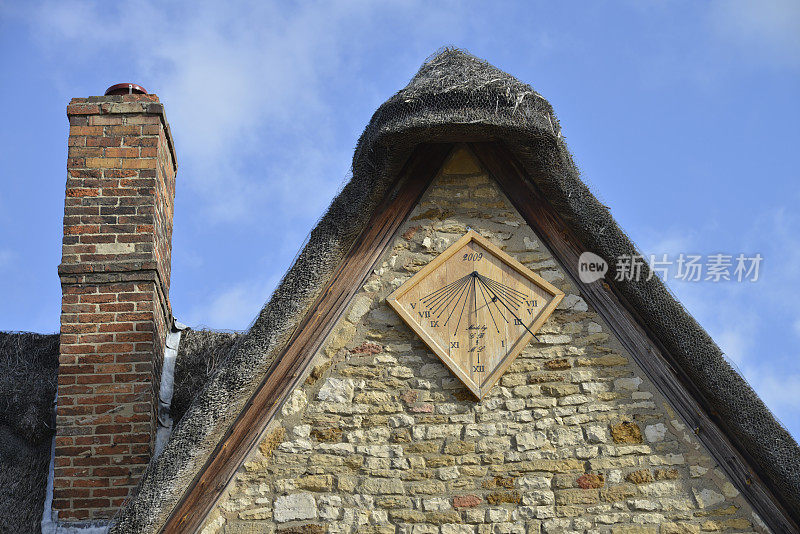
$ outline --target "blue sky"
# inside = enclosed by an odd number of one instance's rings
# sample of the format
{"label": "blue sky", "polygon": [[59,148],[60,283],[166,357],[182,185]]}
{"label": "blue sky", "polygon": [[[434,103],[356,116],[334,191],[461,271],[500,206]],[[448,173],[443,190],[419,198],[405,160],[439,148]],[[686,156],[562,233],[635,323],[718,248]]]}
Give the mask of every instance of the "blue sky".
{"label": "blue sky", "polygon": [[643,251],[658,254],[761,254],[764,258],[757,283],[668,282],[689,311],[703,324],[791,432],[800,437],[800,310],[796,304],[800,293],[800,155],[800,4],[790,0],[695,2],[307,2],[303,3],[229,2],[0,2],[1,127],[0,137],[0,329],[56,332],[61,298],[58,277],[65,173],[67,122],[64,111],[69,98],[101,94],[111,83],[134,81],[162,97],[172,127],[180,165],[177,190],[171,299],[176,316],[185,323],[223,329],[245,329],[290,264],[306,235],[346,179],[355,142],[375,109],[409,80],[426,57],[445,44],[462,47],[529,83],[553,104],[585,180]]}

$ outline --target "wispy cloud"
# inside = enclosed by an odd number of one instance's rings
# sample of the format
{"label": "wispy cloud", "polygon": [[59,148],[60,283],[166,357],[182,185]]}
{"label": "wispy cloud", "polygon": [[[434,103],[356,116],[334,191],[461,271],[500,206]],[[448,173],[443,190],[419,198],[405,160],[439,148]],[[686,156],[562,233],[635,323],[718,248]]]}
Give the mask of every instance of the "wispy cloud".
{"label": "wispy cloud", "polygon": [[211,326],[216,329],[225,329],[242,330],[249,326],[256,317],[257,312],[261,309],[272,293],[280,280],[280,276],[271,276],[266,279],[244,280],[229,284],[210,292],[201,300],[201,304],[178,317],[178,319],[194,327]]}
{"label": "wispy cloud", "polygon": [[89,61],[101,51],[129,56],[133,64],[118,65],[120,77],[126,79],[134,73],[153,81],[154,87],[146,86],[168,103],[167,114],[172,123],[182,171],[182,185],[189,185],[203,202],[212,222],[253,221],[264,207],[289,216],[318,214],[348,170],[353,141],[342,142],[340,126],[329,119],[339,103],[336,92],[358,89],[363,62],[370,60],[369,42],[375,42],[381,19],[395,17],[395,23],[407,29],[408,44],[443,13],[447,6],[428,6],[428,16],[415,22],[407,2],[308,2],[287,10],[285,4],[253,1],[240,2],[234,7],[218,2],[187,2],[167,6],[142,0],[135,9],[109,8],[105,2],[45,2],[28,17],[44,46],[59,54],[66,48],[74,51],[69,61]]}
{"label": "wispy cloud", "polygon": [[[794,283],[800,273],[800,218],[791,210],[783,208],[765,209],[754,217],[750,230],[742,234],[738,244],[740,250],[724,251],[728,253],[761,253],[764,259],[759,282],[697,283],[668,280],[668,284],[684,305],[708,331],[729,359],[770,408],[796,435],[800,429],[800,398],[795,393],[800,383],[800,355],[794,350],[786,351],[786,346],[795,347],[792,343],[784,343],[780,333],[790,331],[800,337],[800,319],[791,320],[797,315],[794,299],[787,295],[786,283]],[[672,257],[680,253],[714,253],[718,251],[708,236],[716,233],[699,228],[687,231],[673,230],[663,232],[647,231],[646,251],[658,254],[667,253]]]}
{"label": "wispy cloud", "polygon": [[0,270],[6,267],[12,263],[16,256],[15,252],[9,249],[0,249]]}
{"label": "wispy cloud", "polygon": [[794,0],[761,0],[757,2],[746,0],[720,0],[713,3],[710,12],[710,19],[712,27],[720,38],[736,45],[742,55],[752,57],[781,66],[800,66],[800,4]]}
{"label": "wispy cloud", "polygon": [[[346,170],[346,160],[331,153],[335,148],[319,140],[334,136],[323,118],[328,110],[323,98],[325,78],[338,68],[335,42],[339,33],[328,31],[347,18],[347,9],[325,9],[324,4],[310,5],[286,15],[278,6],[252,1],[231,9],[226,5],[208,2],[158,10],[154,3],[140,2],[136,9],[108,10],[101,3],[47,2],[33,14],[33,22],[46,46],[75,48],[77,57],[91,58],[99,50],[113,51],[133,45],[132,64],[119,76],[130,76],[133,70],[158,85],[150,88],[168,102],[167,112],[176,134],[179,162],[184,165],[181,183],[195,190],[214,220],[226,221],[250,218],[259,205],[274,204],[279,209],[296,210],[314,202],[298,203],[296,194],[287,195],[287,183],[305,186],[311,199],[328,196],[331,188],[317,162],[325,158],[341,168],[325,169],[340,175]],[[284,154],[291,138],[294,157]],[[313,137],[317,143],[302,143],[303,137]],[[310,131],[322,128],[324,132],[309,136]]]}

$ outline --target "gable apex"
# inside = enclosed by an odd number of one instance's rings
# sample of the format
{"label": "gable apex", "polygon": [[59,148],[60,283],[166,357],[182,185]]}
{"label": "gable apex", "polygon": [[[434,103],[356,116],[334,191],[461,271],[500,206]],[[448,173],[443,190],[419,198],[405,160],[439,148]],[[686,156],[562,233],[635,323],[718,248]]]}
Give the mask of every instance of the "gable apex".
{"label": "gable apex", "polygon": [[480,173],[482,169],[480,164],[476,159],[473,153],[463,144],[459,144],[454,149],[442,169],[442,173],[455,175]]}

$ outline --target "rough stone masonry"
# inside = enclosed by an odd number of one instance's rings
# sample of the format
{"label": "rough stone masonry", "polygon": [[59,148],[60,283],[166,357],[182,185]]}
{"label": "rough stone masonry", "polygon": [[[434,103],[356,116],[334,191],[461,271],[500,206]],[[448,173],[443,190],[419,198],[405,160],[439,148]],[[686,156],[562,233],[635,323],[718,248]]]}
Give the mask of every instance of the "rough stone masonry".
{"label": "rough stone masonry", "polygon": [[[366,282],[313,361],[303,385],[294,391],[205,522],[203,534],[351,532],[416,534],[582,532],[629,534],[674,534],[708,532],[763,532],[767,530],[707,453],[583,299],[552,256],[465,149],[450,160],[402,228],[399,237]],[[460,237],[470,227],[567,293],[560,306],[483,402],[478,402],[385,303],[385,297]]]}

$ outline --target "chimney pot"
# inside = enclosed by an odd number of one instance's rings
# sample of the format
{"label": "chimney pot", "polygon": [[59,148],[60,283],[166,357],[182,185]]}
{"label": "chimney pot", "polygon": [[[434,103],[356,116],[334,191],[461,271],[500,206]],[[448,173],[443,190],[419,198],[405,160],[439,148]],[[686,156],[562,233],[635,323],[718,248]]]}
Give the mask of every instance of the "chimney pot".
{"label": "chimney pot", "polygon": [[147,90],[141,86],[137,84],[128,82],[129,83],[121,83],[115,84],[111,86],[105,91],[104,95],[107,96],[114,95],[137,94],[148,94]]}

